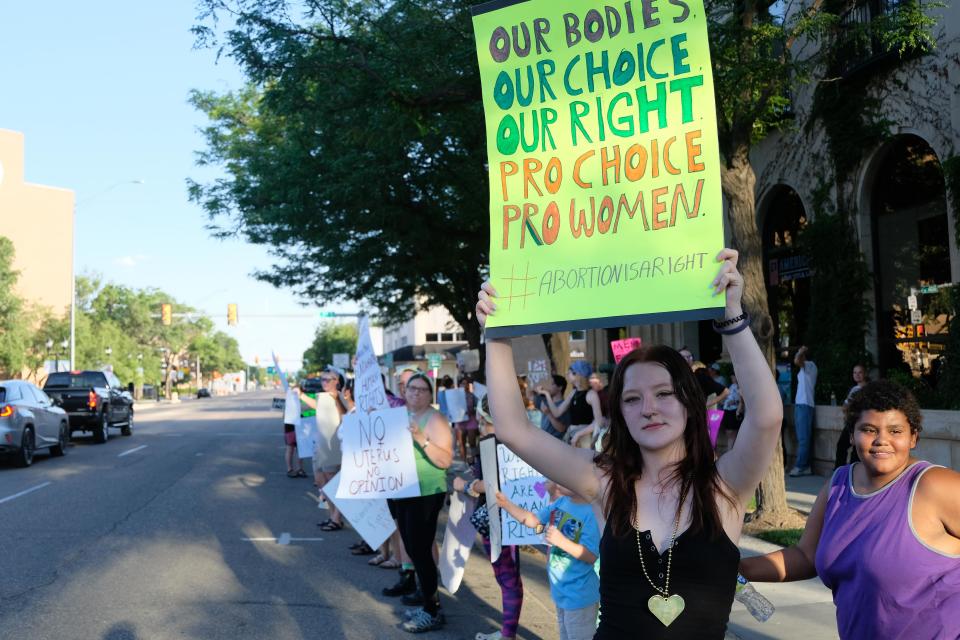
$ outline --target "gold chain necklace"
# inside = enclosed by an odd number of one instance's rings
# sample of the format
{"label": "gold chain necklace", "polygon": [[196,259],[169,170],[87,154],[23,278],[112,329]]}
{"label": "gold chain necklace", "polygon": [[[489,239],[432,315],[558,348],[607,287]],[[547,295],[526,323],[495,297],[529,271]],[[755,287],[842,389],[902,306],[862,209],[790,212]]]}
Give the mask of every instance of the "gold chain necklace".
{"label": "gold chain necklace", "polygon": [[645,566],[641,542],[640,531],[638,524],[634,523],[638,552],[643,572],[650,585],[657,593],[650,597],[647,604],[652,614],[667,627],[684,611],[685,602],[679,594],[669,595],[669,585],[672,562],[672,556],[681,518],[682,508],[686,493],[686,488],[681,494],[677,509],[674,528],[668,552],[668,561],[664,587],[658,587],[650,577]]}

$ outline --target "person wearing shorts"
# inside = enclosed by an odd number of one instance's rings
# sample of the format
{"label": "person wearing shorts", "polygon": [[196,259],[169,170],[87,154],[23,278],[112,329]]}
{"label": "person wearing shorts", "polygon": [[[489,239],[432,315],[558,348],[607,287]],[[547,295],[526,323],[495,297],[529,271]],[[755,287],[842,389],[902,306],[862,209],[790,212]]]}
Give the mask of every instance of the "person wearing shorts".
{"label": "person wearing shorts", "polygon": [[300,478],[307,477],[302,465],[302,462],[297,451],[295,426],[291,424],[284,424],[285,458],[287,470],[287,476],[291,478]]}

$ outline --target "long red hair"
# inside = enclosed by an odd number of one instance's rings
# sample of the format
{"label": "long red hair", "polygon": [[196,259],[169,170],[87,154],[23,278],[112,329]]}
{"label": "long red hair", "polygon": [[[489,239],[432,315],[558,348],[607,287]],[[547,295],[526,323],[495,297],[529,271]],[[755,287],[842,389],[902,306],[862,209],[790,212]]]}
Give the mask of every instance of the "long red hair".
{"label": "long red hair", "polygon": [[705,528],[714,535],[722,531],[722,523],[716,500],[718,494],[735,506],[736,502],[725,487],[718,473],[714,451],[708,433],[706,414],[706,400],[702,390],[688,364],[677,351],[667,346],[658,345],[636,349],[624,357],[616,367],[609,390],[610,427],[603,449],[595,462],[608,476],[608,488],[603,500],[603,508],[615,536],[621,536],[632,529],[637,515],[635,485],[642,476],[644,468],[642,452],[630,433],[624,419],[622,407],[625,373],[630,366],[640,363],[653,363],[664,367],[670,375],[677,398],[686,409],[687,419],[683,437],[685,454],[672,471],[670,482],[680,484],[680,493],[692,501],[692,533]]}

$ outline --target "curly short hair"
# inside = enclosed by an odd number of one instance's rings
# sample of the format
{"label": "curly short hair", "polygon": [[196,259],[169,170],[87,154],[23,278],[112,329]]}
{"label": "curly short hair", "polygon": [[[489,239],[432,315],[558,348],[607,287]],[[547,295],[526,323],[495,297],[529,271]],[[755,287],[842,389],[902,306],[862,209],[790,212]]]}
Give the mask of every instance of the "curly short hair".
{"label": "curly short hair", "polygon": [[845,426],[852,434],[853,429],[863,412],[871,410],[882,412],[893,410],[897,410],[903,413],[907,419],[912,433],[919,434],[922,430],[923,415],[916,399],[912,393],[900,384],[887,380],[876,380],[868,383],[861,389],[854,394],[844,409],[845,414],[844,418]]}

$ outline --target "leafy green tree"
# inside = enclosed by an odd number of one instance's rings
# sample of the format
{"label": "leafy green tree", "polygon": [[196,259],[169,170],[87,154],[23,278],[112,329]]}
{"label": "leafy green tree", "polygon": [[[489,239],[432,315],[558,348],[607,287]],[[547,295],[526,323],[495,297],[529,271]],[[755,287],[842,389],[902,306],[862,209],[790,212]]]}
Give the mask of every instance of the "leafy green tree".
{"label": "leafy green tree", "polygon": [[190,345],[189,354],[194,358],[199,358],[201,371],[206,377],[215,372],[223,373],[244,370],[246,366],[239,351],[239,345],[235,338],[222,332],[218,331],[213,333],[196,337]]}
{"label": "leafy green tree", "polygon": [[324,366],[332,364],[334,353],[343,353],[354,354],[358,338],[358,332],[357,325],[328,322],[320,325],[316,331],[312,345],[303,353],[303,359],[306,363],[304,369],[307,374],[313,371],[321,370]]}
{"label": "leafy green tree", "polygon": [[[237,93],[194,92],[192,101],[212,122],[205,131],[208,147],[200,156],[200,165],[224,165],[231,177],[208,184],[190,183],[191,195],[221,227],[221,234],[238,233],[251,242],[270,246],[277,265],[257,276],[278,286],[292,287],[308,299],[360,299],[376,307],[385,323],[407,319],[416,301],[445,307],[460,324],[473,347],[479,346],[480,334],[471,312],[487,258],[487,187],[483,117],[468,1],[462,0],[405,1],[389,3],[326,0],[310,3],[305,21],[291,21],[284,2],[218,2],[202,2],[212,20],[219,11],[237,12],[237,28],[228,33],[229,51],[246,72],[251,85]],[[211,29],[197,27],[202,37],[215,37]]]}
{"label": "leafy green tree", "polygon": [[31,319],[27,305],[15,290],[19,274],[13,267],[15,251],[12,241],[5,237],[0,237],[0,375],[7,377],[19,377],[28,362],[26,355],[28,351],[31,331],[30,326]]}
{"label": "leafy green tree", "polygon": [[[164,385],[166,397],[170,396],[178,368],[195,361],[197,352],[212,356],[211,364],[235,370],[244,368],[235,340],[224,334],[213,333],[213,322],[159,289],[135,289],[103,281],[96,277],[80,277],[77,281],[77,367],[98,369],[110,364],[121,381],[141,383],[148,380],[158,380]],[[164,326],[158,317],[162,303],[173,304],[174,320],[170,326]],[[205,361],[201,355],[201,370]]]}

